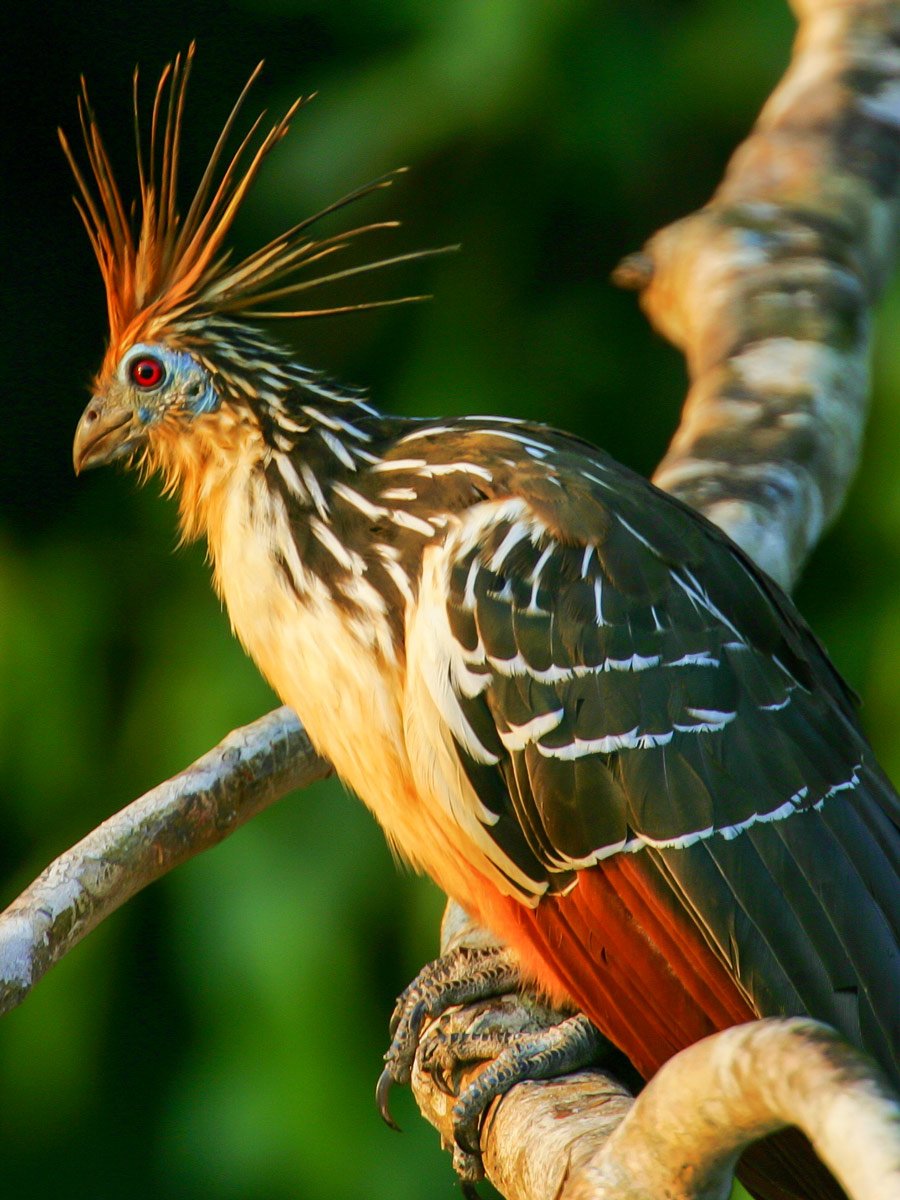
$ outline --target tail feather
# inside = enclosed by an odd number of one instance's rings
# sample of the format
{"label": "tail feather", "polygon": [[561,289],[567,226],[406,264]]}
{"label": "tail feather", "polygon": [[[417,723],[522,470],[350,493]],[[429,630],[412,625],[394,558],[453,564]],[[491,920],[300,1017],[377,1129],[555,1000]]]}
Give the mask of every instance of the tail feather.
{"label": "tail feather", "polygon": [[[673,1053],[713,1031],[760,1016],[808,1013],[832,1024],[891,1069],[900,1046],[898,1006],[890,980],[896,979],[898,897],[889,860],[893,845],[875,831],[895,827],[883,807],[858,794],[849,801],[754,827],[737,838],[712,837],[687,846],[617,856],[582,872],[570,892],[546,898],[533,910],[507,898],[501,921],[492,924],[523,952],[523,961],[538,965],[538,983],[552,976],[557,993],[562,989],[630,1059],[639,1072],[649,1078]],[[843,1193],[797,1130],[758,1142],[741,1160],[739,1177],[759,1200],[840,1200]]]}
{"label": "tail feather", "polygon": [[755,1015],[746,998],[737,994],[733,979],[697,938],[683,936],[683,922],[678,908],[660,887],[651,863],[636,864],[634,857],[621,857],[609,864],[606,873],[631,913],[637,914],[640,925],[663,954],[674,973],[697,1007],[704,1011],[718,1029],[750,1019]]}

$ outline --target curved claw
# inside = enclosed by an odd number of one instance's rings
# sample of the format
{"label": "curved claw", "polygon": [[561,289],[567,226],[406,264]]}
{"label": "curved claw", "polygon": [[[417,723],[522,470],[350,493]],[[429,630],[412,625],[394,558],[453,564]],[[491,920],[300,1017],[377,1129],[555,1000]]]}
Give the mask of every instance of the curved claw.
{"label": "curved claw", "polygon": [[376,1087],[375,1097],[379,1112],[383,1120],[388,1127],[398,1132],[402,1131],[400,1126],[396,1123],[391,1112],[389,1102],[390,1093],[394,1080],[390,1072],[389,1068],[385,1068],[379,1077]]}
{"label": "curved claw", "polygon": [[[390,1019],[391,1044],[385,1056],[386,1066],[379,1078],[376,1088],[376,1101],[383,1120],[392,1129],[399,1130],[390,1110],[389,1097],[392,1084],[408,1084],[423,1028],[429,1018],[439,1017],[453,1007],[516,991],[522,983],[517,962],[511,952],[499,946],[474,948],[458,948],[423,968],[398,999]],[[471,1182],[482,1177],[479,1146],[479,1126],[483,1104],[467,1119],[471,1129],[467,1139],[473,1142],[472,1152],[468,1152],[461,1144],[454,1149],[454,1166],[462,1179]],[[455,1095],[452,1054],[445,1063],[439,1054],[434,1063],[438,1069],[433,1076],[438,1087],[450,1095]]]}

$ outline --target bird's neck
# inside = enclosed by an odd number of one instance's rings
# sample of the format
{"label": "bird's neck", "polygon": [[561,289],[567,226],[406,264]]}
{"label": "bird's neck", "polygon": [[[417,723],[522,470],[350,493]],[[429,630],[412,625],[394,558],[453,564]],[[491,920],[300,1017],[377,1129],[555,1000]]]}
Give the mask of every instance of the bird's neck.
{"label": "bird's neck", "polygon": [[[331,517],[327,496],[336,484],[347,481],[379,460],[379,452],[403,425],[402,420],[385,420],[358,390],[337,385],[270,347],[262,357],[260,346],[236,347],[232,340],[227,351],[202,358],[225,402],[216,412],[203,415],[186,428],[161,425],[153,434],[142,464],[145,475],[156,471],[162,476],[166,492],[178,496],[182,538],[187,541],[206,536],[213,554],[222,518],[222,507],[229,493],[261,476],[267,487],[282,496],[292,523],[303,523],[316,516],[327,523]],[[249,357],[253,348],[266,364],[265,370]]]}

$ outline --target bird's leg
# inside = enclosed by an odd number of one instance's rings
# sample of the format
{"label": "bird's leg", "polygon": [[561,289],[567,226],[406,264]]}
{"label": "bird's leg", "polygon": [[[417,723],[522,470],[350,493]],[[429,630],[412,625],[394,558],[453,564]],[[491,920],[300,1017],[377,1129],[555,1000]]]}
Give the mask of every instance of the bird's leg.
{"label": "bird's leg", "polygon": [[387,1105],[391,1084],[408,1084],[423,1027],[428,1019],[440,1016],[449,1008],[516,991],[521,982],[517,961],[510,951],[499,945],[483,948],[458,947],[426,965],[398,997],[389,1026],[392,1041],[384,1057],[386,1065],[378,1083],[376,1094],[381,1115],[388,1125],[397,1128]]}
{"label": "bird's leg", "polygon": [[[594,1025],[582,1014],[562,1013],[528,997],[517,996],[509,1006],[492,1005],[473,1020],[471,1012],[446,1014],[435,1023],[424,1041],[418,1062],[443,1089],[459,1097],[453,1109],[454,1146],[453,1167],[464,1182],[475,1182],[484,1175],[480,1141],[482,1120],[491,1103],[521,1081],[554,1079],[598,1062],[608,1045]],[[464,1066],[481,1061],[488,1063],[472,1082],[460,1087],[458,1082]],[[522,1016],[530,1014],[523,1028]]]}
{"label": "bird's leg", "polygon": [[[598,1061],[608,1044],[585,1016],[548,1007],[523,986],[515,958],[502,946],[483,949],[456,949],[425,968],[399,998],[391,1023],[393,1040],[385,1058],[387,1064],[376,1091],[384,1120],[394,1125],[387,1106],[387,1094],[392,1082],[408,1082],[417,1050],[419,1067],[429,1073],[440,1089],[458,1098],[453,1110],[455,1143],[453,1166],[464,1182],[471,1183],[483,1177],[480,1141],[480,1123],[491,1102],[522,1081],[559,1077]],[[479,1061],[488,1064],[471,1082],[463,1083],[463,1072]],[[480,1012],[456,1007],[492,999]],[[420,1039],[427,1018],[434,1020],[420,1044]]]}

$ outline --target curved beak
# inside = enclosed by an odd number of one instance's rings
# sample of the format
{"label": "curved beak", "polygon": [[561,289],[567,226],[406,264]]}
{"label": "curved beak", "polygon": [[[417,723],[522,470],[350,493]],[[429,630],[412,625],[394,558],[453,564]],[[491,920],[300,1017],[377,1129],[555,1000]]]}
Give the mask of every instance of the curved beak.
{"label": "curved beak", "polygon": [[106,408],[101,400],[95,399],[90,402],[79,422],[75,432],[73,447],[73,458],[75,473],[79,474],[85,469],[106,464],[126,455],[132,451],[141,439],[143,433],[134,411],[117,407]]}

